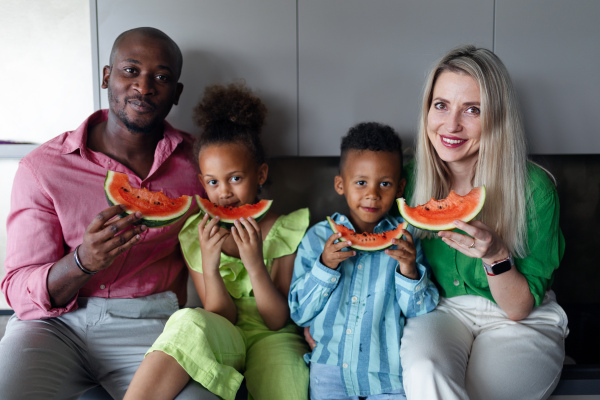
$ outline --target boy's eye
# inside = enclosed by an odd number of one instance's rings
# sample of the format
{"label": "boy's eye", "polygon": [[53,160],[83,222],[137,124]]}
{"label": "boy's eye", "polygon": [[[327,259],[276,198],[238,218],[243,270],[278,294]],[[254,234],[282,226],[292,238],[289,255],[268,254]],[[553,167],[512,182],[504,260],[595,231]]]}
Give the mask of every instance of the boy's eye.
{"label": "boy's eye", "polygon": [[380,186],[384,187],[388,187],[391,186],[391,182],[382,182],[381,181]]}
{"label": "boy's eye", "polygon": [[360,186],[362,186],[366,185],[366,181],[357,181],[356,184]]}

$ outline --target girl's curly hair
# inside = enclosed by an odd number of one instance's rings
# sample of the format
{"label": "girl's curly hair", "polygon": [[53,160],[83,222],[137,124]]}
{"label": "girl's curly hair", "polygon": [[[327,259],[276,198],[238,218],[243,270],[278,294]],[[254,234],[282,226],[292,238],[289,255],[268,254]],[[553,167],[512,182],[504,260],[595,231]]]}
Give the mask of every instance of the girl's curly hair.
{"label": "girl's curly hair", "polygon": [[194,109],[194,121],[201,131],[200,137],[196,141],[194,154],[197,158],[202,147],[212,144],[237,143],[245,145],[259,166],[265,162],[265,153],[259,137],[268,110],[261,100],[246,86],[244,81],[237,81],[226,85],[213,85],[206,87],[203,98]]}

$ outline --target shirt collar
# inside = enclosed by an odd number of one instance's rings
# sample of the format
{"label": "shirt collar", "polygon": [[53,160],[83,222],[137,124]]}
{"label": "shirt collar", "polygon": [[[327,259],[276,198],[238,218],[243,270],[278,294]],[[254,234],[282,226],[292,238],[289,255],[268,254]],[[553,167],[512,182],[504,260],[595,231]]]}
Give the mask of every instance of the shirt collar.
{"label": "shirt collar", "polygon": [[[107,120],[109,109],[102,109],[95,112],[91,115],[76,129],[70,133],[64,142],[61,150],[62,154],[71,153],[79,149],[81,154],[83,152],[87,149],[87,136],[89,127],[91,127]],[[170,153],[183,141],[183,137],[179,131],[174,128],[166,121],[164,121],[164,127],[163,138],[159,143],[160,150]]]}
{"label": "shirt collar", "polygon": [[[392,230],[396,228],[402,221],[401,220],[390,215],[386,214],[379,222],[374,229],[374,233],[379,233]],[[347,216],[343,214],[339,213],[335,213],[330,217],[338,224],[343,225],[350,229],[355,230],[355,229]]]}

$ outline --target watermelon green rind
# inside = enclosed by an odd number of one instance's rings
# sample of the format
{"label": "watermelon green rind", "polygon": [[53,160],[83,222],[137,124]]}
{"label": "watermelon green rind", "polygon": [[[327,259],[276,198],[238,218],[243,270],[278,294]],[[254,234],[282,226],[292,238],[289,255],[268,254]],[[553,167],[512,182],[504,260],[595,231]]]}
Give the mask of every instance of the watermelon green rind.
{"label": "watermelon green rind", "polygon": [[[452,230],[457,228],[452,221],[460,220],[466,223],[474,219],[480,212],[485,202],[486,193],[485,186],[473,188],[466,196],[460,196],[451,191],[449,196],[445,199],[439,200],[432,199],[425,204],[414,207],[409,207],[406,203],[404,198],[397,199],[398,208],[402,217],[412,225],[423,230],[434,231]],[[461,202],[460,207],[450,207],[456,202]],[[451,214],[450,211],[461,211],[461,214]],[[448,207],[448,209],[444,208],[440,209],[439,207]],[[424,214],[430,214],[430,218]],[[447,211],[445,216],[443,211]]]}
{"label": "watermelon green rind", "polygon": [[[385,249],[393,245],[392,239],[400,239],[403,235],[402,230],[407,228],[408,224],[406,221],[402,223],[396,228],[393,230],[380,233],[358,233],[342,225],[335,223],[328,215],[327,220],[331,228],[334,233],[342,232],[342,236],[338,240],[343,241],[349,240],[353,242],[350,247],[356,250],[363,251],[377,251]],[[374,241],[384,242],[382,244],[373,246],[372,244],[368,246],[360,242],[364,238],[371,238]]]}
{"label": "watermelon green rind", "polygon": [[[142,213],[144,217],[135,223],[137,225],[144,225],[150,228],[157,228],[170,225],[176,222],[186,214],[191,206],[193,201],[192,196],[180,196],[186,201],[176,210],[167,215],[161,216],[149,216]],[[124,204],[128,208],[118,215],[121,217],[125,217],[137,211],[137,209],[129,205],[117,200],[110,190],[111,184],[117,175],[120,174],[113,171],[108,171],[104,182],[105,195],[109,205]],[[167,199],[169,198],[160,192]],[[141,191],[146,189],[137,189]]]}
{"label": "watermelon green rind", "polygon": [[217,214],[220,218],[219,225],[225,229],[229,229],[234,225],[234,221],[242,217],[245,218],[252,218],[257,221],[259,221],[266,215],[274,200],[261,200],[254,204],[248,204],[231,208],[219,206],[203,198],[196,194],[195,196],[196,201],[202,213],[206,213],[213,219]]}

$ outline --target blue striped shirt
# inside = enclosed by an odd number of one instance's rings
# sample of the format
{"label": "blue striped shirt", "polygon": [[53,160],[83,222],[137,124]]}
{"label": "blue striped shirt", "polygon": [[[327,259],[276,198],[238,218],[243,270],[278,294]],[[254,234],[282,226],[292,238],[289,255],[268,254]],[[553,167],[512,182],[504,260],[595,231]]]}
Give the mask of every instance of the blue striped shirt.
{"label": "blue striped shirt", "polygon": [[[339,366],[342,371],[342,377],[348,396],[364,396],[389,392],[403,388],[399,351],[405,318],[424,314],[434,309],[438,301],[438,291],[431,280],[430,270],[425,261],[418,238],[415,243],[417,250],[416,264],[420,275],[420,280],[410,280],[398,272],[398,262],[381,251],[368,252],[358,251],[356,255],[342,262],[335,271],[320,263],[320,258],[325,242],[333,233],[326,220],[309,229],[298,248],[289,296],[289,301],[292,319],[300,326],[310,326],[310,332],[317,344],[313,351],[305,357],[309,362]],[[374,228],[376,233],[395,229],[402,220],[388,215]],[[336,213],[332,217],[336,223],[354,229],[346,216]]]}

